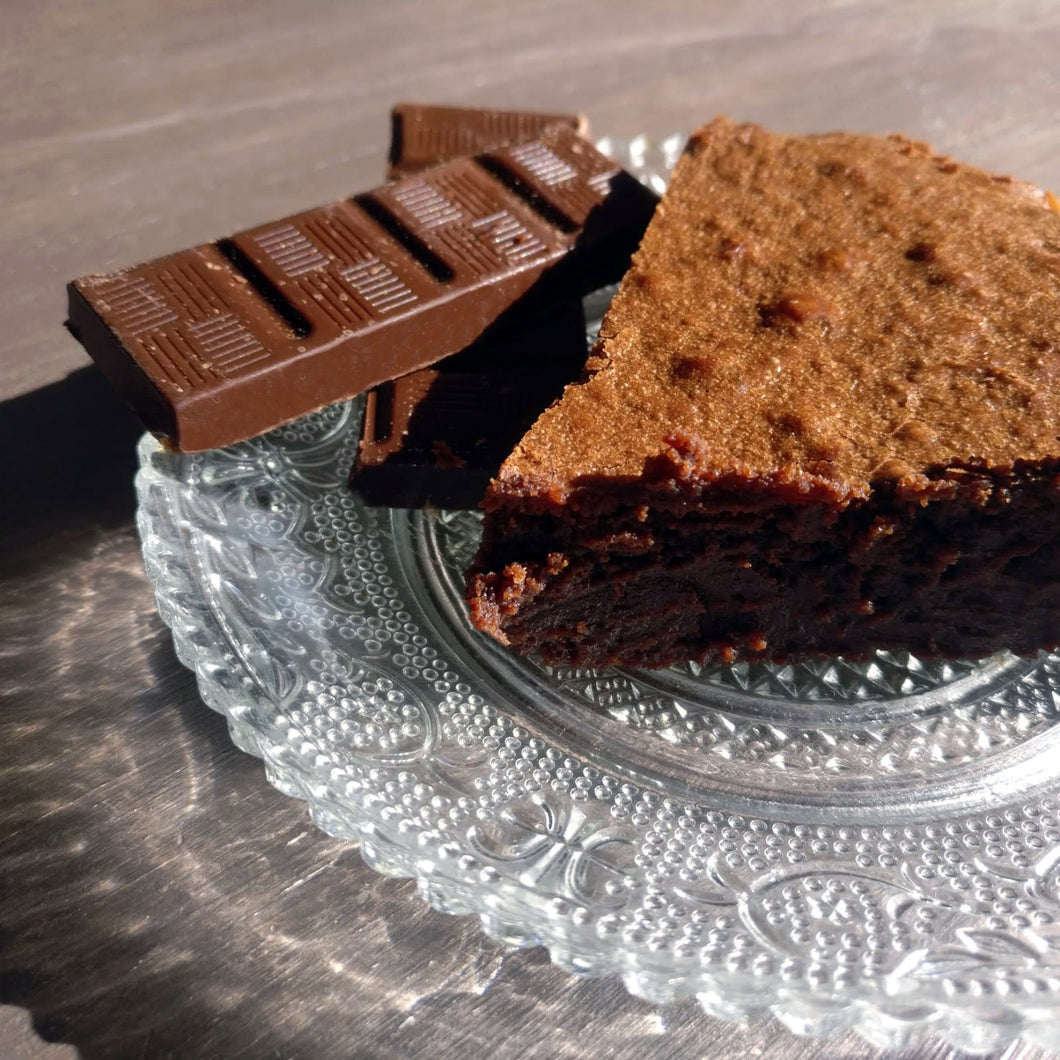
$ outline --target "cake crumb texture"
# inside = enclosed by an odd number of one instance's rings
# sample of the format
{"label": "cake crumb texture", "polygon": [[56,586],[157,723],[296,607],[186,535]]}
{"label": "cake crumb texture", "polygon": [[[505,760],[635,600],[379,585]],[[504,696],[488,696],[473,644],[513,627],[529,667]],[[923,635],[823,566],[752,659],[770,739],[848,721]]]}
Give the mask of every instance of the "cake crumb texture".
{"label": "cake crumb texture", "polygon": [[742,466],[755,475],[794,465],[863,496],[870,482],[935,465],[976,460],[1007,468],[1017,459],[1038,460],[1058,454],[1060,307],[1060,216],[1038,188],[957,163],[904,136],[878,138],[841,133],[797,138],[719,119],[694,134],[602,329],[588,380],[570,388],[561,403],[545,413],[501,470],[499,492],[511,481],[560,483],[564,494],[581,475],[636,476],[672,432],[696,436],[718,467]]}

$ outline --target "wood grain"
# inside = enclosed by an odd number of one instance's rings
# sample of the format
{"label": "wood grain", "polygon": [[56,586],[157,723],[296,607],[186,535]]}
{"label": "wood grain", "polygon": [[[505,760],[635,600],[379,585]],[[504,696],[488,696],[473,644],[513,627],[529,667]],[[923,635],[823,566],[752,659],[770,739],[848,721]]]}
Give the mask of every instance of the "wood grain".
{"label": "wood grain", "polygon": [[388,107],[401,98],[587,111],[597,132],[624,135],[687,130],[719,111],[793,131],[842,127],[864,131],[900,130],[931,139],[947,152],[1046,184],[1060,184],[1060,149],[1053,134],[1059,97],[1054,58],[1060,51],[1060,11],[1044,0],[1010,0],[1006,3],[833,2],[824,5],[771,0],[701,4],[673,2],[474,4],[450,0],[362,5],[132,0],[95,4],[8,0],[6,44],[0,54],[0,196],[3,213],[0,270],[6,336],[0,355],[0,399],[43,385],[86,361],[78,346],[61,331],[66,279],[130,264],[370,186],[379,180],[386,146]]}

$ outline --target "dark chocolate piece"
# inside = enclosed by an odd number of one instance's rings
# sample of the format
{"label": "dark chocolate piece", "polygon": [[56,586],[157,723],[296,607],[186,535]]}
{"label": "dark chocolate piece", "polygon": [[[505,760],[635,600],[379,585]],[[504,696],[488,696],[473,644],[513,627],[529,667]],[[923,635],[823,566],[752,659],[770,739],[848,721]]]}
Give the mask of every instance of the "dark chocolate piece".
{"label": "dark chocolate piece", "polygon": [[564,386],[577,377],[586,359],[586,328],[581,302],[571,302],[529,319],[524,326],[481,341],[438,364],[385,383],[369,391],[358,458],[350,482],[370,504],[398,507],[418,507],[429,504],[448,509],[475,508],[504,458],[545,407],[561,394]]}
{"label": "dark chocolate piece", "polygon": [[514,144],[536,139],[557,125],[568,127],[584,138],[589,135],[589,124],[584,116],[403,103],[394,106],[391,115],[391,142],[388,163],[388,176],[393,179],[417,173],[429,167],[461,157],[478,154]]}
{"label": "dark chocolate piece", "polygon": [[567,127],[556,126],[538,140],[440,166],[415,177],[111,275],[85,277],[69,285],[69,327],[153,432],[166,437],[174,448],[191,451],[232,444],[464,349],[511,313],[592,290],[621,276],[654,208],[656,197]]}

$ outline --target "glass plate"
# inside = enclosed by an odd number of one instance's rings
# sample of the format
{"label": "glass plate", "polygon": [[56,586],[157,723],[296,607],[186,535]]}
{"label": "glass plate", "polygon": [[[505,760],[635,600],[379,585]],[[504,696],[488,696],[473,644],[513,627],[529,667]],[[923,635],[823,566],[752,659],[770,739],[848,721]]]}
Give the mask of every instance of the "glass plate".
{"label": "glass plate", "polygon": [[[878,1046],[903,1047],[935,1032],[963,1049],[998,1049],[1020,1034],[1052,1048],[1060,1043],[1060,656],[926,662],[905,653],[880,653],[866,665],[835,660],[799,665],[682,666],[659,672],[552,668],[516,658],[469,628],[461,600],[462,573],[476,546],[480,522],[472,512],[370,510],[343,486],[359,438],[357,402],[331,408],[250,442],[198,455],[165,454],[150,437],[141,442],[138,519],[147,569],[181,660],[196,672],[204,701],[226,715],[236,745],[263,758],[270,782],[306,803],[324,831],[360,842],[365,861],[383,873],[415,878],[426,901],[447,912],[476,914],[491,937],[513,945],[544,944],[558,964],[579,973],[620,975],[631,992],[659,1003],[694,994],[708,1013],[733,1019],[772,1012],[798,1033],[826,1035],[851,1027]],[[604,142],[605,149],[660,189],[682,140]],[[608,293],[587,300],[597,324]]]}

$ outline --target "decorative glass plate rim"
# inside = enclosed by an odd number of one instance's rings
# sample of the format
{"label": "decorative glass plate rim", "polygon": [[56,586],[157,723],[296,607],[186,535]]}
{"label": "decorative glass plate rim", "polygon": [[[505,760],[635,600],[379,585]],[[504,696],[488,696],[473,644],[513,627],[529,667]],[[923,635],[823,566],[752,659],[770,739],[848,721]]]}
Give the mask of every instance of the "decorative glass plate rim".
{"label": "decorative glass plate rim", "polygon": [[[640,888],[639,920],[592,908],[539,887],[542,876],[499,872],[513,836],[488,832],[502,817],[478,810],[481,848],[496,839],[492,864],[422,824],[413,811],[435,795],[415,772],[415,757],[364,773],[368,783],[339,792],[320,771],[319,749],[292,739],[278,704],[271,720],[258,709],[263,699],[209,599],[188,533],[195,519],[182,510],[180,457],[164,452],[148,436],[139,444],[138,521],[147,571],[180,660],[195,673],[204,702],[226,716],[236,745],[264,759],[268,780],[286,794],[307,801],[313,819],[324,831],[359,841],[365,862],[382,873],[416,879],[421,896],[439,911],[477,915],[486,933],[511,945],[544,944],[557,964],[579,974],[619,974],[631,993],[662,1004],[693,993],[709,1014],[735,1020],[771,1011],[796,1033],[828,1036],[850,1027],[879,1047],[906,1047],[934,1032],[971,1051],[1000,1048],[1021,1034],[1052,1048],[1060,1044],[1060,1031],[1050,1025],[1060,1007],[1060,934],[1049,924],[1045,931],[1002,930],[999,912],[995,930],[956,929],[963,946],[910,947],[909,957],[880,980],[824,983],[814,977],[813,962],[777,961],[747,965],[731,947],[746,922],[735,896],[742,886],[720,861],[702,865],[701,909],[733,908],[735,916],[715,918],[729,950],[725,965],[702,964],[711,943],[665,948],[673,942],[664,886]],[[691,826],[710,827],[712,840],[730,831],[745,847],[799,833],[780,819],[746,818],[726,807],[704,807],[622,783],[602,797],[577,784],[613,781],[562,747],[549,748],[485,704],[486,742],[502,762],[518,762],[519,753],[556,754],[551,776],[505,824],[566,864],[564,881],[577,893],[613,894],[616,911],[630,864],[612,853],[638,843],[638,858],[656,848],[689,851]],[[788,906],[860,903],[891,928],[929,913],[946,918],[953,912],[923,881],[904,876],[905,889],[895,886],[896,875],[850,872],[844,865],[811,856],[800,873],[760,873],[764,889],[786,895]],[[1007,867],[1000,893],[1022,883],[1050,909],[1060,909],[1060,837],[1045,831],[1050,845],[1026,871]],[[931,817],[890,836],[873,834],[873,858],[882,859],[908,834],[943,863],[946,836],[963,825]],[[994,812],[980,814],[982,836],[1048,818],[1053,806],[1033,802],[1021,808],[1004,799]],[[674,151],[641,138],[628,145],[608,142],[611,152],[643,172],[645,155]],[[842,823],[818,826],[815,843],[855,846],[866,830]],[[595,801],[606,801],[624,829],[617,841],[585,811]],[[869,900],[876,883],[894,891],[883,911]],[[527,809],[544,814],[544,829],[518,816]],[[603,890],[578,878],[578,873],[608,877]],[[648,875],[664,863],[660,860],[636,871]],[[903,874],[909,859],[890,858]]]}

